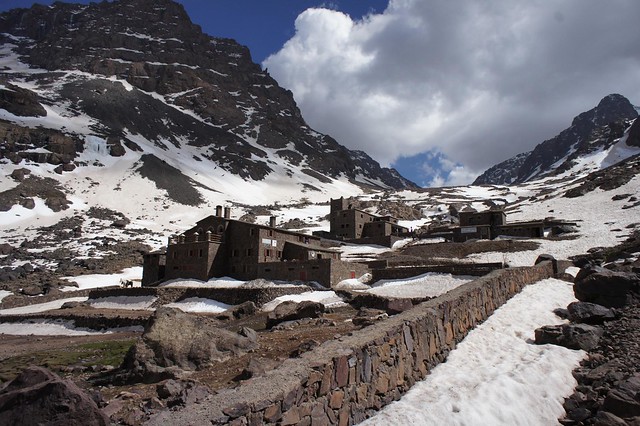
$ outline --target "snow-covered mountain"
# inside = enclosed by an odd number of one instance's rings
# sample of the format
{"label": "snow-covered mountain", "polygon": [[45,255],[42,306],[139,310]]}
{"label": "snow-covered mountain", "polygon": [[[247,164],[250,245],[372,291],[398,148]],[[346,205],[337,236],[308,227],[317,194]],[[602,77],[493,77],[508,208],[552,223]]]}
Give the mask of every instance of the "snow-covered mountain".
{"label": "snow-covered mountain", "polygon": [[[33,191],[26,198],[52,199],[42,191],[55,186],[68,195],[99,191],[103,206],[115,208],[124,196],[154,210],[176,204],[205,207],[215,203],[239,203],[256,204],[357,194],[371,188],[390,189],[416,186],[392,169],[382,168],[365,153],[346,149],[330,137],[308,128],[292,96],[252,60],[248,49],[232,40],[211,37],[191,22],[183,7],[169,0],[121,0],[84,5],[60,3],[10,11],[0,15],[0,160],[5,181],[1,186],[2,191],[16,186],[5,177],[17,170],[24,180],[40,179],[48,185],[32,185]],[[70,200],[46,201],[64,209]],[[16,203],[29,207],[32,201],[16,199]]]}
{"label": "snow-covered mountain", "polygon": [[[560,173],[572,169],[583,171],[586,166],[591,170],[602,169],[630,156],[640,153],[640,141],[637,136],[639,129],[634,130],[630,139],[628,135],[631,124],[639,115],[636,109],[623,95],[611,94],[602,99],[596,107],[575,117],[570,127],[561,132],[558,136],[543,142],[529,152],[517,155],[488,169],[475,180],[474,184],[508,184],[521,183]],[[633,127],[640,127],[640,122]]]}

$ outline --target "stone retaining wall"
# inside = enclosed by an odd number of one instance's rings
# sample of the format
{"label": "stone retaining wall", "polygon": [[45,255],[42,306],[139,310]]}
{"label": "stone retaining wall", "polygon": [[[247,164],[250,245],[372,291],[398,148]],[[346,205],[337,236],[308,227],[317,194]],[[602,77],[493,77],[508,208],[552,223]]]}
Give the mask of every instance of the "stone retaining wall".
{"label": "stone retaining wall", "polygon": [[[45,303],[57,300],[78,297],[87,297],[92,290],[93,289],[86,289],[84,290],[77,290],[65,292],[60,291],[54,292],[44,295],[36,296],[14,295],[7,296],[0,304],[1,309],[8,309],[17,307],[28,306],[36,304]],[[111,287],[117,289],[120,287]]]}
{"label": "stone retaining wall", "polygon": [[289,294],[299,294],[313,290],[310,287],[302,285],[300,286],[289,286],[256,288],[244,287],[229,288],[183,287],[145,287],[105,289],[98,289],[94,290],[89,293],[89,299],[95,299],[116,296],[154,296],[159,298],[152,307],[155,307],[194,297],[210,299],[216,300],[229,305],[236,305],[250,300],[259,306],[281,296]]}
{"label": "stone retaining wall", "polygon": [[258,425],[265,424],[298,425],[348,425],[357,423],[369,417],[385,405],[400,398],[414,383],[424,378],[431,369],[444,360],[449,352],[478,324],[484,321],[498,308],[527,285],[552,276],[554,272],[550,261],[531,267],[500,270],[461,286],[442,296],[425,302],[410,310],[346,336],[327,342],[298,358],[288,359],[277,369],[263,376],[248,380],[238,387],[210,397],[202,403],[189,407],[185,410],[164,412],[149,420],[148,424],[155,425],[205,424]]}
{"label": "stone retaining wall", "polygon": [[493,271],[504,268],[501,263],[487,263],[483,264],[463,264],[416,266],[397,267],[393,268],[377,269],[372,270],[372,283],[384,279],[399,279],[413,277],[431,272],[438,273],[448,273],[455,275],[483,276]]}

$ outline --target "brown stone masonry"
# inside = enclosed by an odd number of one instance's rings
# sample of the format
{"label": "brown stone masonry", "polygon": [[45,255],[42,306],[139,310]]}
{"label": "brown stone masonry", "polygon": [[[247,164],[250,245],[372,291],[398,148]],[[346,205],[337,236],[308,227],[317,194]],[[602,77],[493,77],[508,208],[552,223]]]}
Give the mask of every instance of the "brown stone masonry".
{"label": "brown stone masonry", "polygon": [[478,324],[484,321],[498,308],[527,285],[553,275],[551,262],[545,262],[532,267],[500,270],[462,286],[438,298],[425,302],[410,310],[346,336],[326,343],[300,357],[286,360],[281,367],[264,376],[247,381],[237,388],[214,395],[185,411],[164,412],[148,421],[151,425],[216,424],[345,425],[355,424],[369,417],[385,405],[400,398],[414,383],[424,378],[431,369],[444,360],[449,352]]}

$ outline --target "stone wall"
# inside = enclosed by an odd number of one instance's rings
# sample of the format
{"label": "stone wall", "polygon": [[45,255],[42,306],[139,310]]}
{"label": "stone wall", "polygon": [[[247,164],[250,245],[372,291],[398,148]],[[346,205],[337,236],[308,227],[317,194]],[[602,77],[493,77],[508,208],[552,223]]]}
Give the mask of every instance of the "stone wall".
{"label": "stone wall", "polygon": [[[0,304],[1,309],[7,309],[44,303],[62,299],[80,297],[87,297],[93,289],[86,289],[84,290],[78,290],[66,292],[58,291],[43,295],[38,296],[14,295],[7,296]],[[114,289],[118,289],[121,287],[109,287]]]}
{"label": "stone wall", "polygon": [[498,308],[527,285],[553,275],[551,262],[545,262],[533,267],[500,270],[459,287],[442,296],[423,303],[412,309],[351,334],[327,342],[300,357],[286,360],[282,366],[266,375],[245,382],[237,388],[220,393],[185,411],[164,412],[148,421],[151,425],[208,424],[254,425],[267,424],[293,425],[330,424],[347,425],[357,423],[369,417],[385,405],[400,398],[414,383],[424,378],[431,369],[444,360],[449,352],[474,327],[485,320]]}
{"label": "stone wall", "polygon": [[487,263],[485,264],[459,264],[441,265],[419,266],[408,266],[395,268],[375,269],[372,272],[372,283],[384,279],[397,279],[413,277],[430,272],[439,273],[448,273],[456,275],[483,276],[504,266],[500,263]]}

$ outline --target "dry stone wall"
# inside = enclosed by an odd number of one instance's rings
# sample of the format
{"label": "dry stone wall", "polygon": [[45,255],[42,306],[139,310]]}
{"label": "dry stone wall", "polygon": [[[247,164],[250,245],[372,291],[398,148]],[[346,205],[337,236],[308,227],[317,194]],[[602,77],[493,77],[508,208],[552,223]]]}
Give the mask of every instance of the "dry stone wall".
{"label": "dry stone wall", "polygon": [[241,386],[210,397],[202,403],[182,411],[163,412],[148,422],[153,425],[175,424],[288,425],[346,425],[355,424],[369,417],[385,405],[400,398],[415,382],[423,379],[430,370],[445,359],[450,350],[474,327],[485,320],[498,308],[527,285],[552,276],[554,271],[551,262],[545,262],[532,267],[500,270],[462,286],[438,298],[425,302],[410,310],[346,336],[327,342],[298,358],[286,360],[281,367],[263,376],[246,381]]}

